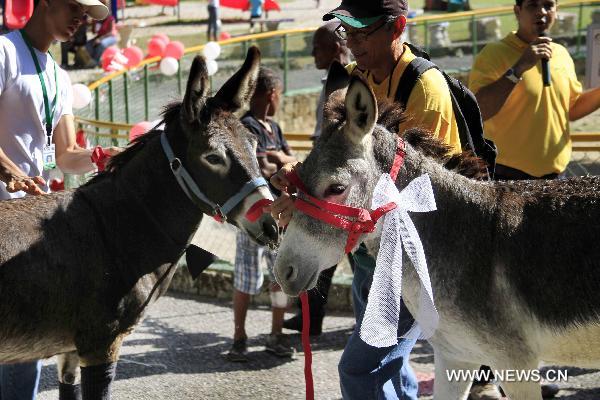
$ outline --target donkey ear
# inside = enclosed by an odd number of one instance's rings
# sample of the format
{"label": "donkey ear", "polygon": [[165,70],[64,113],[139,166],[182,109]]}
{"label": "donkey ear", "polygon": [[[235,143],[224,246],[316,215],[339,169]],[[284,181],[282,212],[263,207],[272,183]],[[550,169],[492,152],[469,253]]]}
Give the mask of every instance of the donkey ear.
{"label": "donkey ear", "polygon": [[350,85],[345,98],[346,120],[345,132],[353,142],[360,143],[366,135],[372,133],[376,123],[378,114],[377,103],[373,92],[366,82],[362,78],[354,75],[351,80]]}
{"label": "donkey ear", "polygon": [[183,101],[183,112],[182,117],[186,122],[191,123],[197,120],[200,111],[204,105],[209,88],[208,74],[205,61],[201,56],[196,56],[193,61],[191,68]]}
{"label": "donkey ear", "polygon": [[325,87],[325,94],[327,99],[334,91],[348,87],[350,80],[350,76],[345,67],[340,63],[335,59],[330,66]]}
{"label": "donkey ear", "polygon": [[222,87],[213,98],[216,106],[222,109],[233,112],[246,106],[250,100],[254,92],[259,72],[260,60],[260,51],[255,45],[249,48],[244,64]]}

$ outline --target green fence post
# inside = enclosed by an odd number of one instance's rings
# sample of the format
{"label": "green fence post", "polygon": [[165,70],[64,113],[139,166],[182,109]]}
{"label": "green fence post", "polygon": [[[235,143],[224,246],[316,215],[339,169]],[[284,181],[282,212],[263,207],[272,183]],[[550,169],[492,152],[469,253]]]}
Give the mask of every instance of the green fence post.
{"label": "green fence post", "polygon": [[[99,87],[96,87],[94,91],[95,95],[95,100],[94,98],[95,106],[95,113],[94,111],[95,120],[99,121],[100,117],[100,91]],[[95,129],[96,133],[98,133],[100,128],[96,127]]]}
{"label": "green fence post", "polygon": [[96,87],[94,91],[95,95],[95,120],[99,120],[100,118],[100,88],[98,87]]}
{"label": "green fence post", "polygon": [[109,96],[109,118],[110,122],[114,122],[114,108],[113,89],[113,84],[112,80],[108,80]]}
{"label": "green fence post", "polygon": [[182,93],[182,73],[181,68],[182,70],[182,64],[180,60],[178,60],[178,69],[177,73],[178,87],[178,92],[180,96]]}
{"label": "green fence post", "polygon": [[476,17],[474,13],[471,17],[472,41],[472,54],[474,58],[478,51],[478,43],[477,45],[478,37],[477,30]]}
{"label": "green fence post", "polygon": [[124,73],[126,74],[123,74],[123,87],[124,91],[125,109],[125,119],[126,123],[130,123],[130,114],[129,105],[128,84],[128,73]]}
{"label": "green fence post", "polygon": [[146,63],[144,66],[144,112],[145,120],[148,121],[149,119],[149,75],[148,66]]}
{"label": "green fence post", "polygon": [[427,53],[431,52],[430,51],[429,46],[429,41],[428,37],[429,33],[428,26],[428,22],[429,21],[425,20],[423,25],[424,27],[424,47]]}
{"label": "green fence post", "polygon": [[582,27],[583,11],[583,3],[580,3],[578,7],[579,7],[578,11],[578,20],[577,29],[576,36],[577,34],[576,41],[576,54],[579,55],[580,51],[581,43],[582,39],[581,34]]}
{"label": "green fence post", "polygon": [[242,56],[241,54],[242,59],[244,59],[247,53],[248,49],[248,41],[246,40],[242,42],[241,41],[242,51]]}
{"label": "green fence post", "polygon": [[284,95],[287,91],[288,85],[288,67],[289,69],[288,60],[288,34],[284,34],[283,40],[284,52],[284,69],[283,73],[284,85],[284,91],[283,89]]}

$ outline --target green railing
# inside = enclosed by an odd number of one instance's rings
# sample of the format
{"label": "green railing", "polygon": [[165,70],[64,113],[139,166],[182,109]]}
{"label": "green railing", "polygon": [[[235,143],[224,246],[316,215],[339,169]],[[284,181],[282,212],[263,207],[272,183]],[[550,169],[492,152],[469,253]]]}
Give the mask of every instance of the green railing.
{"label": "green railing", "polygon": [[[170,101],[180,98],[193,56],[202,51],[204,45],[187,48],[179,63],[180,67],[176,76],[170,77],[163,76],[158,69],[159,57],[147,59],[133,69],[112,73],[89,85],[94,94],[94,100],[91,106],[78,112],[78,116],[89,119],[128,123],[157,119],[163,106]],[[315,69],[312,56],[312,36],[315,28],[305,28],[270,32],[233,38],[219,42],[223,51],[218,60],[220,69],[211,79],[211,87],[218,88],[239,67],[249,46],[255,44],[261,49],[263,63],[279,72],[283,78],[286,96],[320,86],[321,71]],[[511,6],[472,11],[421,16],[409,19],[408,30],[411,41],[431,51],[435,59],[443,68],[469,70],[472,59],[466,56],[476,54],[486,41],[478,35],[477,23],[480,19],[492,16],[500,20],[500,35],[515,29],[515,22]],[[566,32],[565,39],[569,40],[572,53],[580,54],[586,27],[590,20],[593,10],[600,4],[600,0],[560,2],[560,12],[572,12],[576,19],[576,23],[571,32]],[[451,44],[436,48],[432,35],[433,27],[442,23]],[[457,65],[444,65],[443,62],[463,64]],[[463,54],[463,57],[442,57]]]}

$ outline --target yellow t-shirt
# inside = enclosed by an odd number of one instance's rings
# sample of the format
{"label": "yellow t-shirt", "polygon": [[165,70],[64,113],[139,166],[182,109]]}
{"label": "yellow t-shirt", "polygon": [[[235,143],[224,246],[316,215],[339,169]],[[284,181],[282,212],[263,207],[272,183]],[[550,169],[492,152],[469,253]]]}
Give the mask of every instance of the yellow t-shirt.
{"label": "yellow t-shirt", "polygon": [[[542,82],[541,63],[525,72],[522,77],[522,81],[517,84],[498,113],[484,122],[485,135],[493,140],[498,148],[497,163],[518,169],[534,176],[541,176],[551,173],[559,173],[564,171],[570,159],[572,146],[569,131],[569,110],[581,93],[582,88],[577,79],[573,62],[567,50],[555,42],[551,43],[552,57],[549,62],[551,77],[551,86],[545,88]],[[513,33],[507,35],[502,41],[486,45],[476,58],[469,79],[469,88],[475,93],[484,87],[500,79],[508,69],[516,63],[528,45]]]}
{"label": "yellow t-shirt", "polygon": [[[405,112],[411,117],[399,126],[400,132],[410,128],[418,127],[429,130],[439,137],[442,141],[452,146],[457,152],[461,151],[460,137],[453,111],[452,102],[448,86],[442,74],[437,69],[430,69],[421,75],[417,81],[408,99]],[[416,58],[408,46],[404,45],[404,52],[391,74],[391,83],[390,76],[378,84],[374,82],[372,74],[368,71],[362,71],[356,68],[356,63],[352,63],[347,66],[347,70],[351,73],[361,73],[368,82],[378,100],[395,100],[396,92],[401,77],[409,63]]]}

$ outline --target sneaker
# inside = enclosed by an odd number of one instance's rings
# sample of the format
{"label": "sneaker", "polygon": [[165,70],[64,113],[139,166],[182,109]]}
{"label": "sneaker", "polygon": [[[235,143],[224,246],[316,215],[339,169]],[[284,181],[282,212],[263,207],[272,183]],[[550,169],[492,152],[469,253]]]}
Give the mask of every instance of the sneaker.
{"label": "sneaker", "polygon": [[470,394],[468,398],[470,400],[499,400],[503,398],[498,388],[495,384],[489,383],[484,384],[474,384],[470,390]]}
{"label": "sneaker", "polygon": [[247,338],[241,338],[233,342],[232,346],[226,356],[229,361],[236,362],[245,362],[249,361],[247,354]]}
{"label": "sneaker", "polygon": [[265,348],[266,351],[271,353],[279,357],[286,357],[290,358],[294,355],[294,350],[291,346],[289,342],[289,337],[284,334],[270,334],[267,338]]}
{"label": "sneaker", "polygon": [[[283,321],[283,327],[290,330],[294,330],[302,333],[302,313],[299,313],[288,319]],[[321,335],[322,331],[322,324],[323,318],[313,318],[311,317],[309,333],[310,336],[316,336]]]}

